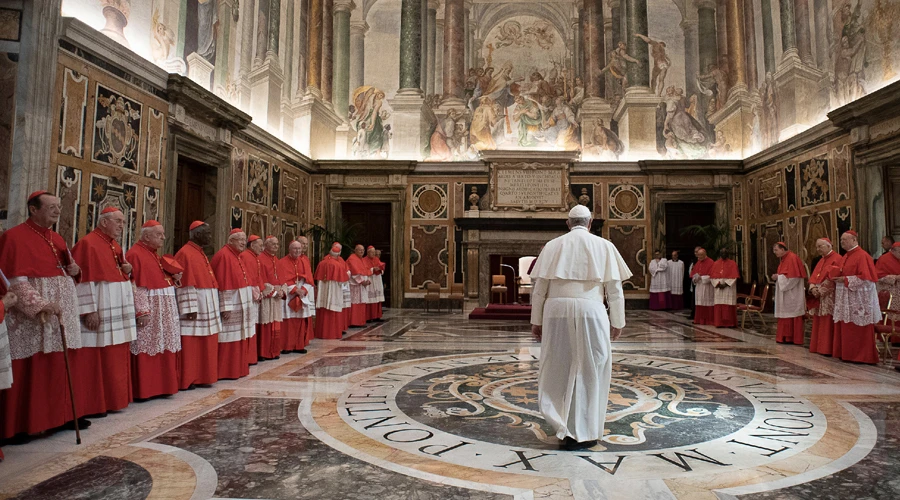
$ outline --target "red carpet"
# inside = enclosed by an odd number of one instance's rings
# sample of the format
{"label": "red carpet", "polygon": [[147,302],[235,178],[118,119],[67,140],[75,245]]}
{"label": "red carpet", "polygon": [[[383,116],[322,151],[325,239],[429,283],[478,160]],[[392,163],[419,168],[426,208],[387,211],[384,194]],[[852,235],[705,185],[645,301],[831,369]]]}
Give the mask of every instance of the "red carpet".
{"label": "red carpet", "polygon": [[522,305],[514,304],[510,305],[502,304],[490,304],[485,308],[475,308],[469,316],[469,319],[506,320],[515,320],[530,321],[531,315],[531,305]]}

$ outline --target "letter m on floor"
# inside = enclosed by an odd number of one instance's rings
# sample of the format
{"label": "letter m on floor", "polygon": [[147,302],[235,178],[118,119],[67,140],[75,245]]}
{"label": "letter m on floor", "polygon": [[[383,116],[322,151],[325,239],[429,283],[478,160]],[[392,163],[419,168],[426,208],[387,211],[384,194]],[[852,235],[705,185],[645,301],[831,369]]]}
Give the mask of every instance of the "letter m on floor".
{"label": "letter m on floor", "polygon": [[686,472],[692,471],[692,467],[688,464],[687,459],[691,459],[724,467],[732,464],[722,463],[700,452],[696,448],[685,452],[675,452],[675,459],[667,457],[662,453],[650,454],[680,468]]}

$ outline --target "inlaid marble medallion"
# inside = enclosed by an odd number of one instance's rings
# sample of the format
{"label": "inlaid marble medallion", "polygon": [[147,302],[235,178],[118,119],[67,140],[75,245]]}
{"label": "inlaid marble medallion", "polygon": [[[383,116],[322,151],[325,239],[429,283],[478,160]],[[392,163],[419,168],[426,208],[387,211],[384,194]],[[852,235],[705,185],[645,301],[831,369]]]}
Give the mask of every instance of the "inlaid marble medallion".
{"label": "inlaid marble medallion", "polygon": [[540,415],[537,398],[538,355],[526,351],[508,354],[478,354],[426,359],[371,370],[371,376],[362,376],[337,400],[338,414],[351,428],[380,443],[424,458],[492,471],[543,476],[601,478],[609,476],[646,479],[732,473],[786,459],[815,445],[827,431],[827,417],[814,403],[784,391],[749,371],[694,361],[628,353],[615,354],[604,438],[595,447],[579,452],[562,451],[550,428]]}

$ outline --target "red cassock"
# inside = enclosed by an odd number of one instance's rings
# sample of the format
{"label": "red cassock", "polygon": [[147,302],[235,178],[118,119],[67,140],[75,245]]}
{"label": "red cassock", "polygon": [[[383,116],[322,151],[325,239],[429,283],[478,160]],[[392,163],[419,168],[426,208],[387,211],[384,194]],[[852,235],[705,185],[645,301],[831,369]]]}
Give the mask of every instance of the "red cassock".
{"label": "red cassock", "polygon": [[[369,319],[381,319],[383,315],[383,303],[379,300],[378,302],[367,304],[367,315]],[[367,266],[373,269],[373,274],[382,274],[385,268],[385,264],[381,262],[378,257],[367,257],[365,258]]]}
{"label": "red cassock", "polygon": [[[718,303],[714,305],[714,319],[713,324],[717,327],[735,327],[737,324],[736,303],[728,304],[720,304]],[[737,280],[740,276],[737,264],[734,260],[719,258],[713,265],[710,278],[719,280],[726,279],[733,279]],[[721,294],[723,292],[718,292],[717,295]]]}
{"label": "red cassock", "polygon": [[[221,329],[221,320],[217,317],[221,312],[217,309],[204,312],[196,305],[192,305],[197,318],[193,320],[182,319],[182,349],[178,354],[179,388],[184,391],[192,385],[207,385],[215,383],[218,379],[218,335]],[[202,248],[194,242],[189,241],[176,253],[175,258],[184,269],[179,293],[192,287],[207,295],[214,296],[213,302],[217,304],[218,284],[208,258]],[[196,300],[203,300],[205,296],[197,295]]]}
{"label": "red cassock", "polygon": [[[0,439],[8,438],[20,433],[34,434],[58,427],[73,419],[70,394],[68,390],[60,332],[55,318],[49,318],[49,328],[41,327],[37,320],[38,312],[49,301],[57,302],[66,314],[77,316],[65,326],[70,355],[81,343],[74,284],[60,267],[68,263],[65,243],[61,236],[28,220],[0,235],[0,268],[13,283],[9,289],[18,295],[18,304],[7,313],[13,382],[11,388],[0,391]],[[72,303],[67,307],[59,297],[43,297],[31,280],[63,278],[69,282]],[[15,277],[27,277],[28,283],[16,283]],[[79,409],[79,417],[86,415]],[[89,379],[88,384],[97,382]]]}
{"label": "red cassock", "polygon": [[347,282],[348,278],[344,261],[338,257],[326,256],[316,268],[315,279],[318,285],[317,290],[317,304],[315,326],[315,338],[324,339],[340,339],[345,328],[346,314],[344,309],[338,307],[343,305],[343,295],[341,291],[341,284]]}
{"label": "red cassock", "polygon": [[[264,283],[260,256],[254,253],[251,249],[247,248],[241,253],[239,257],[246,270],[249,280],[257,286],[261,293],[264,288]],[[245,342],[245,357],[250,366],[258,364],[258,344],[259,340],[256,334]],[[258,325],[258,319],[259,305],[256,309],[257,315],[254,322]]]}
{"label": "red cassock", "polygon": [[[357,284],[352,277],[350,281],[352,300],[356,299],[355,295],[358,293],[362,294],[358,301],[351,303],[351,307],[350,326],[365,326],[367,319],[367,289]],[[353,277],[360,276],[370,280],[372,273],[371,268],[367,266],[366,262],[356,254],[351,254],[346,261],[350,271]]]}
{"label": "red cassock", "polygon": [[[282,326],[282,337],[283,341],[282,348],[284,352],[296,352],[306,348],[313,337],[313,315],[305,318],[284,318]],[[293,259],[289,254],[278,261],[279,276],[284,280],[286,285],[291,286],[296,285],[302,280],[307,284],[315,286],[309,258],[305,255],[300,255],[297,259]],[[297,295],[290,295],[286,300],[291,300]]]}
{"label": "red cassock", "polygon": [[[258,287],[258,273],[251,276],[252,268],[248,269],[244,263],[246,259],[229,245],[224,245],[210,260],[220,290],[220,306],[223,312],[230,312],[230,317],[228,321],[223,320],[223,330],[220,334],[218,348],[218,379],[235,379],[249,375],[249,330],[251,319],[255,325],[255,319],[243,317],[245,313],[249,314],[258,309],[240,304],[241,309],[227,310],[228,304],[223,298],[228,293],[239,293],[238,291],[251,287]],[[255,255],[251,258],[255,263]],[[254,343],[254,357],[256,352]]]}
{"label": "red cassock", "polygon": [[[178,392],[177,352],[180,351],[180,332],[177,313],[177,302],[173,294],[170,301],[167,296],[153,298],[152,293],[173,287],[173,281],[163,269],[161,259],[157,251],[147,246],[142,242],[138,242],[126,253],[126,259],[133,266],[132,279],[137,288],[135,304],[138,317],[148,316],[148,325],[138,329],[138,339],[131,344],[132,383],[134,398],[145,399],[161,395],[170,395]],[[148,292],[151,310],[143,310],[140,297],[142,288]],[[172,342],[163,341],[159,339],[178,339]]]}
{"label": "red cassock", "polygon": [[[898,259],[889,252],[879,257],[879,258],[875,266],[878,279],[893,275],[900,275],[900,259]],[[900,297],[896,298],[900,300]]]}
{"label": "red cassock", "polygon": [[813,323],[810,341],[810,352],[832,356],[834,327],[833,315],[834,303],[834,283],[829,280],[838,274],[842,257],[837,252],[833,251],[818,261],[809,279],[809,283],[819,288],[820,294],[824,292],[825,296],[807,298],[807,307],[816,312],[813,316]]}
{"label": "red cassock", "polygon": [[[694,323],[701,325],[714,325],[714,313],[715,307],[711,305],[709,306],[695,305],[695,314]],[[695,276],[711,276],[714,261],[710,258],[704,258],[693,265],[691,275],[691,279]],[[695,285],[695,295],[697,289],[699,285]]]}
{"label": "red cassock", "polygon": [[[82,325],[83,348],[70,352],[70,363],[73,379],[80,381],[96,380],[96,385],[84,382],[74,385],[76,399],[79,409],[89,416],[122,409],[133,401],[131,370],[130,342],[134,340],[136,332],[132,288],[129,278],[120,268],[125,263],[123,251],[119,244],[97,228],[79,240],[72,250],[72,254],[82,271],[79,287],[80,314],[86,314],[84,306],[91,303],[90,312],[97,312],[101,319],[101,326],[98,332],[92,332]],[[92,295],[91,288],[100,288],[105,283],[118,285],[109,291],[116,294],[128,294],[128,301],[122,301],[122,297],[114,297],[110,299],[125,302],[129,307],[124,307],[120,304],[110,304],[104,290],[97,290]],[[118,335],[125,330],[128,335]],[[96,295],[101,300],[93,300]]]}
{"label": "red cassock", "polygon": [[[783,343],[792,343],[796,345],[802,345],[804,341],[805,330],[804,321],[804,315],[788,318],[782,317],[777,318],[777,327],[776,342]],[[779,275],[783,275],[789,279],[807,278],[807,273],[802,261],[797,254],[791,251],[787,251],[782,257],[776,272]]]}
{"label": "red cassock", "polygon": [[[861,325],[851,321],[844,321],[842,317],[859,314],[855,310],[859,306],[867,305],[866,297],[855,297],[851,303],[849,315],[838,311],[841,306],[840,289],[836,295],[835,326],[833,344],[833,356],[842,360],[847,361],[871,364],[876,364],[879,359],[875,341],[874,323],[871,319],[861,320],[867,324]],[[877,273],[872,257],[858,246],[844,254],[838,276],[844,277],[843,287],[858,286],[871,288],[870,294],[876,294],[874,301],[877,305],[877,294],[874,285],[877,281]],[[864,283],[869,282],[871,287]]]}
{"label": "red cassock", "polygon": [[[5,316],[5,308],[4,304],[0,301],[0,323],[4,322]],[[5,286],[0,282],[0,299],[7,293]],[[0,462],[2,462],[5,458],[1,449],[0,452]],[[1,384],[0,385],[3,389],[9,388]]]}
{"label": "red cassock", "polygon": [[[268,307],[275,318],[267,318],[261,314],[262,319],[271,320],[264,324],[260,322],[257,326],[258,357],[263,360],[274,359],[280,356],[284,342],[282,337],[283,321],[277,319],[282,317],[281,309],[283,306],[280,299],[276,302],[269,300],[263,299],[260,307]],[[279,290],[284,283],[277,268],[278,258],[264,251],[258,257],[260,264],[260,280],[263,285],[267,283],[273,285]],[[274,313],[277,306],[278,314]]]}

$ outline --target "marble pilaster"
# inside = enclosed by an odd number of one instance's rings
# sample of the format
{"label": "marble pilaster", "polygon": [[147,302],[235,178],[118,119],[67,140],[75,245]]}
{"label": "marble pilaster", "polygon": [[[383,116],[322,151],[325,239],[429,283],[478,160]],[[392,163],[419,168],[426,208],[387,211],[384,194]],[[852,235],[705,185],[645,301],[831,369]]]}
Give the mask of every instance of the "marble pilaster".
{"label": "marble pilaster", "polygon": [[296,0],[298,7],[298,13],[296,16],[296,28],[294,34],[294,38],[296,41],[297,57],[295,59],[297,63],[296,80],[296,91],[294,94],[294,100],[298,99],[306,92],[307,80],[308,56],[307,39],[309,0]]}
{"label": "marble pilaster", "polygon": [[427,88],[427,82],[428,78],[427,71],[428,54],[427,47],[428,30],[427,21],[427,0],[420,0],[421,4],[420,15],[421,37],[420,42],[420,77],[419,88],[423,90],[423,93]]}
{"label": "marble pilaster", "polygon": [[752,126],[754,117],[753,108],[759,107],[761,103],[757,93],[748,93],[746,86],[741,90],[732,89],[724,106],[709,117],[709,123],[713,125],[717,133],[721,132],[725,138],[726,144],[730,145],[734,159],[739,159],[752,154],[753,143]]}
{"label": "marble pilaster", "polygon": [[772,12],[772,0],[761,0],[761,10],[762,16],[761,20],[763,37],[763,50],[764,68],[766,73],[774,73],[776,70],[776,64],[774,46],[774,30]]}
{"label": "marble pilaster", "polygon": [[277,135],[280,131],[281,121],[281,100],[283,81],[283,74],[276,59],[267,57],[263,64],[252,71],[249,78],[251,89],[250,112],[255,122],[270,132]]}
{"label": "marble pilaster", "polygon": [[820,84],[825,77],[825,73],[809,65],[802,62],[796,50],[782,59],[775,74],[776,88],[776,104],[778,111],[778,122],[781,127],[779,141],[792,136],[814,125],[823,119],[827,110],[827,98],[821,91]]}
{"label": "marble pilaster", "polygon": [[331,103],[333,99],[334,55],[334,0],[323,0],[322,27],[322,63],[320,88],[323,100],[327,103]]}
{"label": "marble pilaster", "polygon": [[465,14],[465,0],[446,0],[444,19],[444,48],[443,83],[445,100],[452,99],[454,103],[460,106],[464,105],[463,98],[465,94],[465,32],[464,28]]}
{"label": "marble pilaster", "polygon": [[[603,33],[603,13],[601,0],[585,0],[582,19],[583,33],[583,53],[585,97],[603,98],[606,94],[605,79],[600,72],[605,65],[605,51]],[[633,44],[632,47],[640,45]],[[631,77],[629,73],[629,81]]]}
{"label": "marble pilaster", "polygon": [[477,60],[479,56],[480,49],[480,45],[476,44],[476,39],[475,34],[477,29],[475,23],[469,19],[468,24],[468,33],[467,42],[470,48],[469,55],[469,59],[467,62],[467,67],[472,68],[477,66]]}
{"label": "marble pilaster", "polygon": [[336,114],[342,118],[348,116],[350,93],[350,21],[351,11],[355,8],[355,4],[350,0],[336,0],[334,4],[334,63],[333,102]]}
{"label": "marble pilaster", "polygon": [[436,19],[435,28],[435,46],[434,74],[435,82],[434,91],[435,95],[443,95],[444,93],[443,79],[444,57],[445,46],[443,45],[444,35],[444,22],[443,17],[439,19]]}
{"label": "marble pilaster", "polygon": [[655,130],[657,105],[661,102],[661,98],[652,93],[648,87],[637,89],[631,87],[626,93],[615,110],[612,119],[618,123],[618,136],[626,146],[626,155],[631,158],[637,158],[643,155],[657,155],[655,134],[648,134],[647,130]]}
{"label": "marble pilaster", "polygon": [[650,76],[649,53],[649,45],[638,40],[635,35],[640,34],[647,35],[648,29],[647,0],[624,0],[627,6],[626,21],[626,31],[624,40],[627,45],[628,54],[640,62],[636,64],[627,64],[626,69],[628,84],[627,92],[649,90]]}
{"label": "marble pilaster", "polygon": [[715,3],[714,0],[705,0],[698,3],[698,33],[699,39],[705,42],[699,45],[698,54],[699,64],[700,70],[704,73],[709,72],[710,66],[718,63],[717,33]]}
{"label": "marble pilaster", "polygon": [[472,51],[472,47],[470,29],[470,18],[472,3],[468,0],[464,0],[464,16],[463,20],[464,42],[464,65],[465,71],[472,67],[471,63],[472,57],[471,53]]}
{"label": "marble pilaster", "polygon": [[827,72],[830,66],[829,33],[830,28],[828,0],[814,0],[813,6],[814,12],[815,41],[816,55],[816,65],[819,69]]}
{"label": "marble pilaster", "polygon": [[337,115],[331,105],[323,102],[321,98],[308,91],[302,98],[295,102],[293,109],[294,122],[293,127],[293,139],[292,144],[302,153],[313,159],[330,159],[336,156],[337,129],[343,124],[343,119]]}
{"label": "marble pilaster", "polygon": [[25,2],[21,20],[21,36],[16,88],[28,91],[18,92],[15,110],[15,124],[12,143],[12,161],[8,185],[5,189],[9,189],[9,209],[6,224],[7,228],[25,221],[28,216],[26,205],[28,193],[48,187],[48,172],[56,172],[56,168],[49,169],[51,153],[54,149],[53,118],[60,112],[55,106],[56,75],[61,13],[61,0],[47,0],[39,7],[36,2]]}
{"label": "marble pilaster", "polygon": [[612,43],[610,46],[611,49],[616,47],[617,43],[622,40],[622,10],[621,8],[622,0],[610,0],[609,2],[611,14],[611,31]]}
{"label": "marble pilaster", "polygon": [[364,85],[365,69],[365,37],[370,26],[364,21],[351,21],[350,28],[350,90],[351,94],[358,88]]}
{"label": "marble pilaster", "polygon": [[210,90],[210,77],[214,69],[213,65],[203,57],[195,52],[193,52],[186,57],[188,69],[188,77],[197,83],[206,90]]}
{"label": "marble pilaster", "polygon": [[716,0],[716,7],[715,11],[716,17],[716,25],[717,47],[718,53],[717,62],[722,63],[729,57],[728,36],[727,9],[727,0]]}
{"label": "marble pilaster", "polygon": [[438,4],[437,0],[429,0],[427,3],[426,43],[426,85],[425,91],[427,95],[434,95],[436,90],[436,84],[435,80],[436,70],[436,45],[437,41],[436,36],[436,20]]}
{"label": "marble pilaster", "polygon": [[250,99],[251,95],[249,77],[251,71],[253,50],[254,1],[242,3],[240,16],[241,28],[240,83],[240,103],[239,107],[244,111],[249,111],[250,107]]}
{"label": "marble pilaster", "polygon": [[307,93],[310,93],[314,96],[321,98],[322,94],[321,88],[322,72],[322,52],[323,46],[322,42],[323,16],[323,0],[309,0],[309,9],[307,33]]}
{"label": "marble pilaster", "polygon": [[420,22],[422,5],[422,0],[402,0],[401,11],[400,63],[399,73],[400,87],[394,98],[388,102],[393,110],[392,120],[394,134],[391,151],[392,159],[420,159],[422,149],[421,147],[424,95],[420,86],[422,26]]}
{"label": "marble pilaster", "polygon": [[294,86],[293,81],[294,71],[293,73],[294,51],[293,37],[294,29],[294,2],[289,0],[285,5],[285,14],[284,25],[286,36],[285,44],[281,51],[284,71],[283,70],[284,80],[282,85],[281,106],[281,123],[280,128],[282,137],[292,137],[293,120],[291,107],[292,105],[292,97]]}
{"label": "marble pilaster", "polygon": [[798,53],[802,61],[807,64],[813,63],[809,15],[809,5],[808,0],[794,0],[794,13],[795,33]]}
{"label": "marble pilaster", "polygon": [[572,42],[572,56],[575,75],[583,77],[583,57],[583,46],[582,42],[583,32],[581,28],[581,20],[583,17],[583,9],[579,9],[579,15],[571,20],[570,25],[573,33]]}

